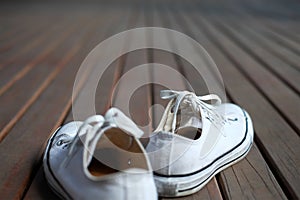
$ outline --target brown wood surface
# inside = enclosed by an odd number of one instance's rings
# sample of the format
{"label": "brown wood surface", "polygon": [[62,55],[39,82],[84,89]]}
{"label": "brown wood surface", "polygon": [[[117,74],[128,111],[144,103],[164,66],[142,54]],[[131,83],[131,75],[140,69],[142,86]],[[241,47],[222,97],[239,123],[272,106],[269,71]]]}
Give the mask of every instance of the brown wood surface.
{"label": "brown wood surface", "polygon": [[[43,57],[39,59],[35,60],[35,57],[38,57],[43,49],[49,45],[49,41],[53,40],[57,40],[57,36],[62,37],[56,33],[58,32],[63,32],[66,21],[64,21],[59,24],[49,28],[46,34],[41,34],[32,41],[25,39],[21,40],[27,42],[25,45],[20,42],[15,43],[14,46],[19,46],[21,47],[19,52],[15,52],[12,54],[3,56],[3,62],[1,62],[1,75],[4,77],[14,77],[6,80],[6,78],[1,79],[0,86],[1,87],[0,92],[0,96],[6,91],[17,81],[27,74]],[[21,68],[20,65],[24,65],[26,62],[26,67]],[[41,32],[47,27],[43,27]],[[55,46],[54,44],[54,48],[56,48]],[[46,54],[46,56],[50,54]]]}
{"label": "brown wood surface", "polygon": [[[269,158],[278,159],[277,162],[271,159],[266,162],[275,162],[277,165],[271,165],[271,169],[273,169],[273,174],[277,170],[282,171],[275,175],[281,177],[281,181],[285,182],[284,186],[288,187],[284,189],[289,191],[291,196],[295,196],[298,191],[297,178],[297,167],[299,160],[297,156],[297,152],[299,152],[299,148],[297,144],[299,140],[296,133],[292,130],[280,115],[275,116],[276,110],[272,109],[272,105],[265,105],[266,99],[264,103],[259,97],[258,92],[257,95],[253,92],[251,92],[251,96],[247,95],[241,95],[238,96],[232,95],[233,99],[239,99],[239,104],[243,105],[252,115],[255,122],[256,117],[267,122],[260,124],[263,126],[261,128],[259,124],[255,126],[256,134],[256,140],[259,144],[265,150],[264,155]],[[237,86],[237,82],[244,83],[239,86],[243,86],[239,92],[241,94],[245,91],[250,92],[251,90],[245,83],[245,79],[239,81],[235,75],[235,79],[229,79]],[[268,126],[267,124],[271,122],[273,117],[278,117],[283,120],[276,120],[276,128],[273,123]],[[271,136],[271,134],[281,134],[282,130],[286,134],[281,138],[277,136]],[[242,55],[238,54],[235,54],[236,59],[240,59]],[[236,89],[232,86],[228,86],[228,91],[231,89]],[[294,147],[287,147],[287,143],[293,146]],[[210,35],[216,32],[211,30]],[[233,71],[230,74],[231,78],[233,75]],[[292,157],[287,158],[287,155],[291,155]],[[292,180],[286,181],[285,179],[287,178]],[[290,142],[285,141],[290,138]],[[225,42],[223,38],[221,43]],[[237,65],[237,67],[242,67],[241,65]],[[289,187],[295,187],[291,190]],[[277,130],[281,127],[281,131]],[[277,168],[275,171],[273,168],[273,167]],[[266,106],[270,107],[267,110]],[[292,161],[293,164],[291,166],[291,159]],[[223,77],[226,76],[224,72]],[[218,37],[214,37],[219,39],[222,40]],[[290,184],[294,186],[288,185]]]}
{"label": "brown wood surface", "polygon": [[[60,73],[53,73],[53,76],[58,76],[52,84],[49,83],[49,86],[46,91],[39,96],[38,99],[44,99],[44,101],[41,100],[36,103],[19,119],[17,124],[12,129],[7,137],[1,142],[1,157],[5,165],[0,165],[7,170],[6,173],[1,174],[1,197],[8,199],[21,197],[27,182],[30,180],[31,173],[34,173],[38,161],[41,155],[40,152],[43,144],[49,135],[49,131],[51,131],[56,123],[54,116],[60,117],[59,113],[64,112],[64,106],[67,104],[69,95],[64,91],[65,87],[69,88],[67,84],[73,84],[71,77],[75,67],[76,67],[75,59],[67,65],[71,58],[78,54],[80,45],[76,45],[66,54],[58,65],[59,68],[61,68]],[[29,127],[30,121],[34,121],[36,122]],[[51,115],[53,120],[48,120]],[[4,151],[9,148],[8,152]],[[69,81],[66,77],[70,77]]]}
{"label": "brown wood surface", "polygon": [[[38,21],[31,19],[32,20],[25,19],[25,23],[21,24],[21,26],[16,28],[14,28],[9,32],[5,34],[4,32],[2,39],[3,37],[3,39],[1,43],[1,48],[0,50],[1,54],[1,58],[5,58],[7,56],[11,53],[17,54],[21,52],[25,52],[30,49],[29,48],[29,47],[32,43],[32,38],[33,38],[45,35],[44,34],[40,34],[47,28],[47,24],[43,23],[40,22],[42,21]],[[4,63],[1,63],[1,67],[4,66]],[[28,31],[28,27],[30,27],[30,31]],[[19,46],[19,48],[15,47]]]}
{"label": "brown wood surface", "polygon": [[[95,45],[112,35],[131,28],[150,26],[164,27],[177,30],[188,35],[203,45],[216,63],[224,81],[226,91],[227,101],[239,104],[249,112],[253,120],[255,129],[255,143],[246,158],[218,174],[199,192],[181,199],[300,199],[300,159],[299,94],[300,44],[299,11],[300,3],[293,0],[275,0],[271,3],[267,0],[244,1],[238,0],[219,1],[215,0],[188,0],[184,1],[172,0],[144,2],[133,0],[126,2],[116,1],[77,3],[66,2],[59,4],[54,2],[21,4],[16,1],[0,5],[0,153],[1,159],[0,172],[0,199],[58,199],[47,184],[43,172],[41,159],[47,139],[58,126],[73,120],[72,105],[72,94],[75,77],[80,64]],[[208,90],[203,79],[188,61],[175,54],[159,50],[145,49],[128,53],[115,60],[107,69],[101,78],[96,91],[96,111],[103,115],[109,107],[116,105],[121,101],[128,101],[130,116],[148,135],[157,125],[167,101],[162,101],[159,97],[159,91],[165,87],[154,83],[162,79],[173,89],[191,89],[200,95],[208,94]],[[185,76],[190,85],[180,78],[171,77],[154,67],[148,68],[145,73],[138,74],[137,79],[154,82],[143,86],[134,92],[130,100],[124,98],[132,83],[125,80],[117,85],[119,80],[137,66],[145,63],[159,63],[167,65]],[[75,93],[75,98],[86,95],[85,91],[93,72],[87,71]],[[172,38],[165,34],[164,41],[173,49],[181,50],[180,45]],[[127,50],[135,38],[131,37],[119,47]],[[153,42],[153,35],[147,33],[142,39],[145,44]],[[222,88],[222,83],[216,80],[216,86]],[[147,144],[147,139],[142,139],[143,143]],[[87,110],[86,116],[92,114]]]}
{"label": "brown wood surface", "polygon": [[[100,87],[97,91],[96,97],[99,97],[99,104],[97,105],[97,109],[99,112],[104,114],[108,108],[111,101],[109,98],[111,96],[111,92],[117,75],[116,73],[121,66],[123,58],[121,58],[112,63],[108,69],[104,74],[100,82],[105,83],[106,88]],[[56,199],[58,198],[54,192],[49,187],[44,176],[43,168],[41,166],[37,173],[34,177],[32,183],[29,187],[28,191],[24,195],[24,199]],[[121,26],[111,27],[104,23],[101,19],[96,22],[100,26],[106,27],[106,29],[102,29],[98,28],[93,36],[94,40],[89,42],[91,44],[86,47],[90,50],[98,42],[104,39],[109,36],[112,32],[116,32],[121,31],[127,27],[128,25],[127,19],[129,15],[127,11],[123,13],[128,15],[126,16],[122,16],[114,17],[111,15],[107,15],[115,18],[117,18],[112,20],[112,21],[119,24],[123,24]],[[73,120],[73,114],[71,110],[71,96],[69,96],[69,100],[64,110],[69,112],[62,113],[62,117],[54,127],[60,126],[62,123],[66,123]],[[81,90],[84,91],[87,84],[83,84]],[[83,91],[76,95],[84,95]],[[87,53],[89,51],[83,51]],[[56,129],[54,128],[52,132]]]}
{"label": "brown wood surface", "polygon": [[[298,95],[285,84],[273,75],[269,71],[264,69],[264,66],[259,63],[253,59],[247,53],[241,52],[239,47],[232,42],[228,40],[225,48],[230,56],[234,57],[238,51],[240,56],[236,60],[240,65],[243,72],[248,75],[249,79],[262,91],[270,101],[276,109],[278,109],[281,114],[287,119],[296,127],[296,132],[299,132],[299,126],[296,121],[299,117],[300,113],[300,109],[298,106],[294,107],[290,105],[296,105],[300,99]],[[226,41],[227,37],[220,36],[216,36],[221,39]],[[295,72],[293,73],[297,75],[299,73]],[[284,91],[280,93],[276,91]],[[287,78],[294,78],[292,76]],[[268,82],[264,81],[268,79]],[[284,97],[290,97],[286,99]]]}
{"label": "brown wood surface", "polygon": [[[246,84],[247,79],[242,77],[241,75],[237,76],[233,72],[226,69],[223,74],[223,78],[227,76],[225,73],[228,73],[227,85],[230,81],[233,85],[226,86],[228,91],[232,90],[232,97],[235,102],[239,102],[239,104],[244,106],[250,113],[254,121],[258,120],[262,122],[255,126],[256,134],[256,140],[262,148],[261,149],[266,158],[268,158],[267,162],[272,163],[276,163],[276,165],[271,165],[271,168],[277,173],[276,176],[280,177],[285,187],[286,192],[291,192],[288,194],[295,197],[299,189],[299,185],[297,184],[299,175],[297,171],[298,170],[297,166],[299,163],[298,152],[299,154],[299,137],[267,100],[258,92],[256,87]],[[212,39],[217,41],[219,50],[222,46],[224,51],[229,52],[224,43],[228,44],[229,40],[225,40],[217,36]],[[218,32],[214,29],[208,29],[213,27],[211,26],[205,26],[206,30],[211,30],[208,34],[213,35]],[[230,59],[238,68],[243,66],[238,64],[234,59]],[[236,53],[234,57],[236,59],[240,59],[241,55]],[[245,90],[252,95],[245,95]],[[276,120],[276,126],[272,121]],[[229,68],[230,65],[223,65]],[[284,132],[284,136],[281,136],[282,132]],[[233,95],[237,93],[241,95]],[[294,186],[294,189],[289,188]],[[247,64],[245,61],[243,64]],[[277,159],[275,161],[271,159]],[[291,179],[288,181],[285,179]],[[224,64],[223,59],[222,62]]]}
{"label": "brown wood surface", "polygon": [[[61,61],[61,52],[67,52],[68,46],[73,44],[75,39],[81,36],[87,30],[81,29],[77,30],[74,34],[74,28],[77,26],[72,25],[74,26],[64,32],[59,39],[56,39],[54,43],[50,43],[49,47],[29,63],[24,66],[21,71],[17,72],[17,74],[13,76],[11,80],[5,85],[1,91],[5,92],[8,88],[13,87],[7,92],[0,96],[2,104],[6,104],[14,98],[14,106],[8,106],[1,109],[1,115],[5,115],[7,117],[1,119],[0,126],[2,129],[0,133],[0,140],[1,142],[8,132],[29,107],[30,107],[35,100],[59,72],[62,68],[62,66],[56,63]],[[49,57],[51,55],[52,59],[51,61],[47,60],[45,62],[45,58]],[[25,89],[24,87],[24,83],[29,83]],[[73,33],[73,37],[70,37],[70,33]],[[64,40],[65,43],[61,44]],[[10,78],[8,77],[2,77],[5,78]],[[27,76],[24,78],[22,77]]]}
{"label": "brown wood surface", "polygon": [[[248,163],[253,163],[251,166],[251,164],[247,166],[248,171],[244,175],[243,179],[239,180],[237,176],[231,176],[233,175],[225,172],[231,170],[233,171],[242,169],[245,165],[246,161],[244,160],[221,173],[221,179],[219,179],[221,187],[227,198],[258,198],[258,199],[267,197],[272,198],[284,198],[284,195],[274,177],[271,172],[266,163],[259,152],[252,149],[249,154],[253,156],[247,156]],[[217,49],[206,37],[203,33],[201,28],[193,26],[191,22],[187,19],[182,21],[176,20],[179,24],[186,24],[186,26],[182,26],[184,28],[201,44],[205,47],[216,62],[217,65],[221,64],[228,65],[233,65],[224,57],[220,57],[220,53]],[[193,85],[198,85],[200,77],[194,76],[191,70],[186,75]],[[227,95],[229,100],[233,101],[230,91]],[[226,85],[226,78],[231,78],[224,75],[226,74],[222,74]],[[253,192],[260,188],[263,191],[259,193]],[[261,185],[268,185],[268,187],[261,187]],[[179,28],[181,26],[178,25],[175,27]],[[227,184],[225,188],[223,184]],[[256,146],[253,147],[256,149]],[[198,34],[191,34],[196,33]]]}
{"label": "brown wood surface", "polygon": [[[264,45],[264,38],[260,37],[261,39],[257,39],[257,36],[261,36],[259,34],[245,30],[242,26],[237,26],[238,22],[234,22],[225,25],[230,31],[236,39],[240,42],[239,45],[259,62],[261,63],[261,65],[267,68],[279,78],[283,82],[293,89],[298,94],[300,90],[299,82],[300,80],[299,75],[300,71],[292,65],[288,64],[276,56],[271,54],[269,51],[269,48]],[[299,50],[299,46],[293,43],[295,47],[296,45]],[[235,29],[239,29],[239,32],[233,30]],[[249,26],[249,23],[246,24]]]}

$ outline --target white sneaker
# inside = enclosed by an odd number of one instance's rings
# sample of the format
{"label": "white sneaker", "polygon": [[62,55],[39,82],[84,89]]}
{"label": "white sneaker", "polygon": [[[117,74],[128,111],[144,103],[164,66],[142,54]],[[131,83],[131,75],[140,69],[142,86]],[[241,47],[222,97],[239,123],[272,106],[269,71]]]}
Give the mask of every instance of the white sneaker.
{"label": "white sneaker", "polygon": [[65,125],[56,131],[49,140],[44,155],[43,163],[46,178],[49,184],[59,196],[68,199],[145,199],[150,200],[157,199],[157,193],[153,178],[152,171],[148,157],[143,147],[137,138],[141,137],[143,133],[136,125],[119,110],[115,108],[111,108],[106,114],[104,118],[98,115],[90,117],[84,122],[72,122]]}
{"label": "white sneaker", "polygon": [[[210,95],[198,97],[193,92],[164,90],[160,92],[163,99],[171,99],[167,106],[158,128],[154,132],[146,148],[153,168],[155,181],[159,195],[167,197],[185,196],[197,192],[216,174],[222,170],[244,158],[249,151],[252,144],[254,135],[252,122],[250,116],[242,109],[236,105],[232,104],[221,104],[220,98],[215,95]],[[203,101],[215,100],[214,104],[208,104]]]}

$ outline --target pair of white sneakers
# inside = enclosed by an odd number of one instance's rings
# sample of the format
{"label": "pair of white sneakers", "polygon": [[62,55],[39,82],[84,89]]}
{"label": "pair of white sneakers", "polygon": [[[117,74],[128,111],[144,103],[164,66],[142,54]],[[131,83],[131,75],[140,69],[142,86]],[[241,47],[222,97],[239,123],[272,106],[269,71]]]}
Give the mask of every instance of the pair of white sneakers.
{"label": "pair of white sneakers", "polygon": [[159,125],[150,137],[145,149],[139,140],[143,133],[136,125],[117,108],[110,108],[104,116],[95,115],[82,122],[77,121],[68,123],[57,130],[49,140],[44,155],[44,167],[45,175],[49,184],[58,195],[67,199],[157,199],[157,195],[167,197],[173,197],[189,195],[198,191],[217,173],[242,159],[249,151],[253,142],[253,126],[250,116],[242,109],[236,105],[227,103],[221,104],[221,99],[217,95],[197,96],[193,92],[165,90],[160,95],[165,99],[170,99]]}

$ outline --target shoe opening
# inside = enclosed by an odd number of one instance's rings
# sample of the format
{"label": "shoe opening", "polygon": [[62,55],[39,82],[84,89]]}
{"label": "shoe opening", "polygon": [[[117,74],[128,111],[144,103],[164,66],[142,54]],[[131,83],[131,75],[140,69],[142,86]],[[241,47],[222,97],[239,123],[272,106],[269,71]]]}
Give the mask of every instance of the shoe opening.
{"label": "shoe opening", "polygon": [[106,175],[120,171],[129,170],[134,168],[137,169],[149,170],[147,163],[146,157],[136,139],[126,133],[120,129],[116,128],[111,128],[104,133],[101,137],[97,143],[96,148],[94,152],[93,157],[88,167],[90,173],[95,176],[101,176]]}
{"label": "shoe opening", "polygon": [[182,136],[186,137],[190,139],[196,140],[200,138],[202,133],[202,129],[201,128],[193,127],[182,127],[178,129],[177,129],[175,133]]}
{"label": "shoe opening", "polygon": [[[184,105],[180,105],[180,107],[177,113],[176,118],[176,123],[175,134],[177,134],[187,138],[195,140],[200,138],[202,133],[202,125],[201,116],[200,112],[195,112],[190,106]],[[167,117],[166,122],[164,126],[164,131],[171,131],[172,122],[174,118],[173,107],[175,106],[173,105],[170,110]]]}

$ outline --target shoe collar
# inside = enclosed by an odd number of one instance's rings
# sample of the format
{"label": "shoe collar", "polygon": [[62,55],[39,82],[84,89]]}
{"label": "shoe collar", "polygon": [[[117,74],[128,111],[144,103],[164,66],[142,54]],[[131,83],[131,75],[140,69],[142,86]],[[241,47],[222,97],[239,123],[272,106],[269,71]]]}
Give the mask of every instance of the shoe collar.
{"label": "shoe collar", "polygon": [[84,160],[86,167],[87,167],[91,160],[97,144],[104,132],[112,128],[118,128],[120,129],[129,135],[133,137],[132,139],[136,139],[135,140],[139,138],[143,135],[143,131],[139,129],[135,123],[130,119],[121,111],[118,109],[113,107],[109,109],[106,113],[104,117],[105,121],[101,125],[100,123],[95,125],[87,134],[84,144],[85,148],[84,153]]}
{"label": "shoe collar", "polygon": [[[120,129],[129,135],[133,137],[132,139],[138,143],[142,150],[143,154],[147,154],[138,139],[143,135],[143,131],[138,128],[137,125],[118,109],[116,108],[110,108],[106,113],[104,117],[99,115],[92,116],[85,120],[83,124],[80,127],[75,138],[74,139],[71,145],[67,156],[62,163],[60,167],[66,167],[71,159],[76,153],[78,148],[82,148],[83,154],[83,159],[82,157],[84,173],[91,179],[98,181],[99,177],[95,177],[90,174],[87,169],[93,157],[94,152],[97,144],[104,132],[112,128],[118,128]],[[150,172],[152,169],[150,163],[146,155],[147,164]],[[130,171],[135,171],[139,172],[141,170],[135,169],[127,169]]]}

